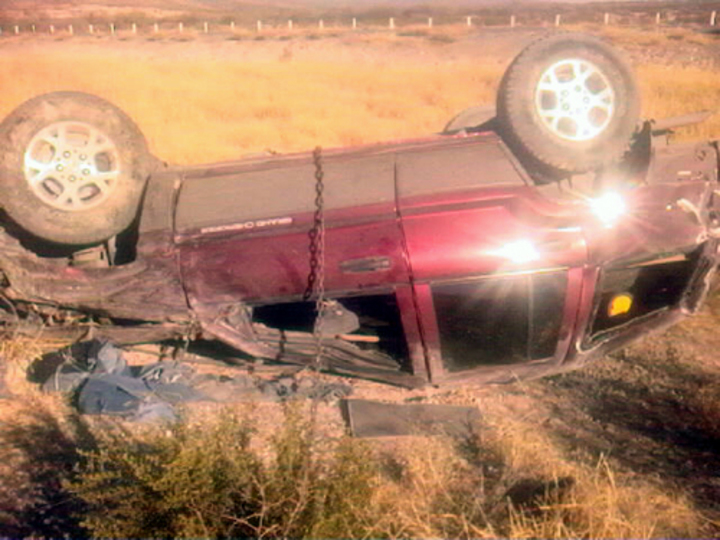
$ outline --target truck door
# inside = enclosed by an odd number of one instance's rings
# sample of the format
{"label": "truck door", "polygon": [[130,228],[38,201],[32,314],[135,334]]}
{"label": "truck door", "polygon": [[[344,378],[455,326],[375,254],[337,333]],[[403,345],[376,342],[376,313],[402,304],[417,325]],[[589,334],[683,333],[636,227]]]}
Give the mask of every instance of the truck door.
{"label": "truck door", "polygon": [[[182,186],[177,207],[176,228],[181,255],[181,264],[191,301],[210,303],[240,301],[251,304],[267,304],[301,300],[307,288],[311,257],[309,237],[319,194],[316,190],[316,169],[310,155],[289,160],[276,159],[253,166],[226,171],[214,170],[186,178]],[[325,287],[329,297],[380,292],[409,282],[395,206],[394,159],[393,154],[361,156],[327,155],[322,164],[323,186],[322,196],[325,215]]]}
{"label": "truck door", "polygon": [[408,253],[414,297],[426,350],[428,372],[434,382],[487,376],[493,372],[523,369],[524,365],[546,360],[555,361],[567,347],[580,290],[582,268],[569,268],[586,256],[581,230],[564,230],[543,221],[542,202],[500,140],[494,134],[453,140],[442,146],[398,155],[396,176],[399,212]]}

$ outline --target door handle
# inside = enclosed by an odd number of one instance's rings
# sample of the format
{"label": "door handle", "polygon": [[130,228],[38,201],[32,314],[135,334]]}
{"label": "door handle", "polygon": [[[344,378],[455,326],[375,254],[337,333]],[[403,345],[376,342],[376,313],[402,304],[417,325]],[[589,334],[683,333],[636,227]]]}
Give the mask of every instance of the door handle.
{"label": "door handle", "polygon": [[340,263],[340,268],[343,273],[363,273],[388,270],[393,266],[389,257],[375,256],[362,258],[345,260]]}

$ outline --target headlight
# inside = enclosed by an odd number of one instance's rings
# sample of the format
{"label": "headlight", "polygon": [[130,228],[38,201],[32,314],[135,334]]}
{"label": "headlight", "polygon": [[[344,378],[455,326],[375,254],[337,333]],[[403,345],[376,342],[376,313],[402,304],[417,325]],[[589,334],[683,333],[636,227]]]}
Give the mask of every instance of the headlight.
{"label": "headlight", "polygon": [[619,193],[613,192],[608,192],[596,198],[591,198],[589,201],[590,208],[594,215],[602,222],[605,227],[611,227],[627,212],[627,207],[624,199]]}
{"label": "headlight", "polygon": [[534,244],[530,240],[522,239],[504,245],[500,248],[489,253],[492,255],[502,257],[516,264],[522,264],[532,262],[537,260],[540,258],[540,254]]}

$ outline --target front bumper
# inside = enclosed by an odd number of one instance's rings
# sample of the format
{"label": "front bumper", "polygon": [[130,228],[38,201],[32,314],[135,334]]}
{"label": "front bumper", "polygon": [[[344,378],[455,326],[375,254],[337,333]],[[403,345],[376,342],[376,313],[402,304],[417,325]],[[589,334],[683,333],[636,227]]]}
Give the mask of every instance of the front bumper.
{"label": "front bumper", "polygon": [[[699,310],[711,288],[720,260],[718,239],[709,238],[696,248],[685,253],[683,258],[660,258],[639,263],[634,262],[616,263],[602,269],[596,282],[592,308],[576,338],[575,345],[569,353],[564,364],[578,366],[628,345],[652,332],[663,330]],[[608,316],[608,306],[613,295],[626,293],[633,297],[633,306],[631,310],[617,317]]]}

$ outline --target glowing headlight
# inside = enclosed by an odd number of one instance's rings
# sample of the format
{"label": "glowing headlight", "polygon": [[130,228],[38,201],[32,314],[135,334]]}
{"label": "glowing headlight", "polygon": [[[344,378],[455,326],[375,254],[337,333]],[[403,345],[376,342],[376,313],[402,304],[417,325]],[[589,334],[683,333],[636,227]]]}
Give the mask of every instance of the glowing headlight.
{"label": "glowing headlight", "polygon": [[528,240],[522,239],[504,245],[500,248],[489,253],[490,254],[508,259],[510,261],[517,264],[521,264],[531,262],[539,259],[540,255],[534,244]]}
{"label": "glowing headlight", "polygon": [[597,198],[590,199],[589,204],[590,208],[593,213],[606,227],[610,227],[616,223],[621,216],[625,214],[627,209],[626,204],[621,195],[615,192],[608,192]]}

